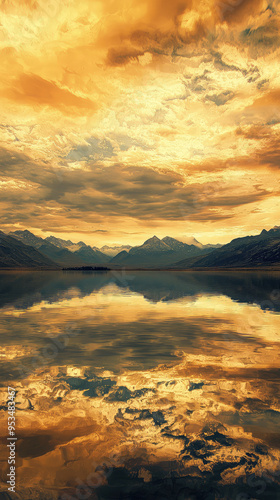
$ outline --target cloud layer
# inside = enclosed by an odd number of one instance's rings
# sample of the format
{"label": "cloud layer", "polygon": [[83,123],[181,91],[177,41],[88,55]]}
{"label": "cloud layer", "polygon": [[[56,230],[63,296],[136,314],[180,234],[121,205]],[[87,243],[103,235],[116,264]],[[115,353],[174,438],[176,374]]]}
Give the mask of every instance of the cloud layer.
{"label": "cloud layer", "polygon": [[117,241],[140,243],[144,234],[157,231],[162,237],[171,232],[176,238],[191,232],[204,242],[227,241],[233,237],[275,225],[278,212],[279,180],[280,81],[278,76],[279,56],[279,2],[263,0],[206,1],[178,0],[170,4],[161,0],[148,1],[118,0],[108,3],[84,0],[78,4],[61,0],[47,6],[42,1],[33,1],[1,3],[2,18],[0,50],[1,152],[1,169],[0,186],[3,230],[21,227],[63,235],[87,233],[89,242],[99,244]]}

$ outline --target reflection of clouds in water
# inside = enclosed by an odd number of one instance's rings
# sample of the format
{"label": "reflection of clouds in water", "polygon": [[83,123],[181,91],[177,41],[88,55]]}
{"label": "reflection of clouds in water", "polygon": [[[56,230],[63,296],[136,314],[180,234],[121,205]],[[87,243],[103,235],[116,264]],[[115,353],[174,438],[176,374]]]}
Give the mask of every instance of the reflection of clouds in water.
{"label": "reflection of clouds in water", "polygon": [[[110,295],[103,290],[84,297],[76,296],[51,303],[41,303],[33,305],[26,309],[6,309],[2,317],[0,328],[2,333],[10,332],[3,342],[3,349],[7,352],[20,341],[28,351],[19,353],[18,363],[29,366],[33,364],[33,358],[43,354],[44,358],[43,364],[52,365],[70,365],[74,364],[105,368],[116,372],[126,367],[151,368],[163,362],[176,361],[176,352],[180,351],[199,355],[203,352],[214,355],[231,353],[245,365],[252,363],[252,359],[256,360],[268,355],[271,366],[279,361],[278,341],[280,316],[269,311],[264,312],[258,306],[234,302],[230,298],[219,295],[198,295],[194,297],[181,298],[169,304],[148,302],[138,294],[127,295],[113,287]],[[255,326],[248,324],[247,316],[255,314],[259,323]],[[65,342],[65,338],[69,333],[68,328],[74,317],[75,321],[69,341]],[[13,374],[16,367],[14,363],[10,368]]]}
{"label": "reflection of clouds in water", "polygon": [[[228,360],[204,356],[186,356],[174,367],[160,366],[152,370],[138,372],[130,371],[117,376],[107,372],[98,378],[90,369],[53,368],[31,376],[19,384],[18,411],[20,415],[18,431],[19,441],[18,479],[20,487],[39,484],[47,487],[55,483],[57,488],[65,486],[74,487],[76,477],[84,478],[91,473],[91,461],[102,464],[109,455],[114,456],[114,467],[120,466],[134,474],[144,467],[153,478],[156,474],[155,467],[161,467],[163,476],[168,476],[171,471],[192,476],[203,483],[209,474],[219,483],[223,485],[234,482],[237,477],[277,470],[280,452],[280,442],[274,439],[280,425],[280,411],[273,382],[267,382],[261,375],[261,369],[258,377],[245,369],[241,375],[239,363],[228,365]],[[33,404],[34,410],[28,409],[28,399]]]}
{"label": "reflection of clouds in water", "polygon": [[[73,494],[77,486],[76,477],[84,481],[103,461],[123,470],[101,479],[109,490],[102,490],[102,498],[119,498],[114,489],[120,480],[123,490],[137,484],[141,491],[138,496],[143,499],[153,494],[155,481],[163,485],[163,493],[170,498],[181,498],[177,490],[179,478],[188,477],[187,491],[200,492],[203,499],[218,483],[222,498],[235,498],[247,489],[232,486],[237,478],[248,478],[252,474],[273,474],[273,485],[279,461],[280,440],[279,375],[279,315],[272,310],[264,312],[261,305],[276,287],[277,276],[264,275],[258,276],[202,273],[135,273],[135,278],[124,285],[111,282],[108,274],[101,275],[28,273],[25,291],[17,290],[23,278],[15,275],[4,295],[0,328],[3,338],[1,354],[1,405],[5,408],[7,380],[16,379],[18,415],[18,488],[30,487],[40,491],[40,498],[47,498],[44,492],[53,487]],[[4,437],[6,413],[1,411],[1,436]],[[163,481],[174,474],[174,491]],[[2,449],[0,458],[4,458],[6,450]],[[254,498],[254,488],[249,494]],[[28,492],[24,498],[32,498]]]}

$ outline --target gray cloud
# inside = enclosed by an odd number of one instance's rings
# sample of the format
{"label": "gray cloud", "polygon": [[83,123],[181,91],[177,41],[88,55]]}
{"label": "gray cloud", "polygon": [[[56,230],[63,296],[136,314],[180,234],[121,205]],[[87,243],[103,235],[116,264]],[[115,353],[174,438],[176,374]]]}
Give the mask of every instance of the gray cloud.
{"label": "gray cloud", "polygon": [[229,209],[262,200],[271,193],[255,185],[247,194],[233,194],[225,184],[218,185],[214,182],[188,185],[184,176],[171,170],[155,170],[151,168],[129,167],[118,165],[103,167],[89,162],[87,171],[63,168],[63,175],[58,174],[48,163],[36,164],[25,155],[14,154],[2,149],[3,174],[8,178],[20,178],[32,183],[30,187],[15,190],[7,188],[1,199],[4,215],[2,220],[3,224],[32,221],[33,225],[35,220],[44,221],[42,228],[46,230],[46,223],[60,225],[64,221],[79,220],[91,222],[100,222],[103,218],[130,217],[140,220],[160,219],[165,220],[184,220],[185,218],[198,221],[227,219],[232,216]]}
{"label": "gray cloud", "polygon": [[110,135],[110,137],[117,142],[121,151],[128,151],[130,148],[135,147],[139,148],[143,150],[148,150],[152,149],[139,139],[135,139],[124,134],[115,134],[115,133]]}
{"label": "gray cloud", "polygon": [[253,82],[260,78],[260,73],[258,67],[251,65],[247,65],[246,68],[247,69],[243,68],[237,66],[233,64],[228,64],[224,61],[221,53],[219,52],[213,52],[212,55],[214,63],[215,68],[220,71],[233,71],[242,73],[248,80],[248,82]]}
{"label": "gray cloud", "polygon": [[69,152],[66,159],[73,161],[87,160],[92,159],[99,160],[105,158],[110,158],[115,156],[114,148],[110,141],[106,139],[101,140],[95,137],[88,137],[85,144],[78,145]]}
{"label": "gray cloud", "polygon": [[222,106],[226,104],[229,100],[233,99],[235,95],[234,93],[228,90],[229,91],[225,91],[219,94],[206,95],[205,99],[213,102],[218,106]]}
{"label": "gray cloud", "polygon": [[240,38],[241,42],[246,45],[250,47],[250,54],[252,57],[256,57],[264,55],[269,53],[278,48],[279,48],[280,43],[279,28],[276,19],[271,19],[267,24],[260,26],[255,29],[248,28],[241,33]]}

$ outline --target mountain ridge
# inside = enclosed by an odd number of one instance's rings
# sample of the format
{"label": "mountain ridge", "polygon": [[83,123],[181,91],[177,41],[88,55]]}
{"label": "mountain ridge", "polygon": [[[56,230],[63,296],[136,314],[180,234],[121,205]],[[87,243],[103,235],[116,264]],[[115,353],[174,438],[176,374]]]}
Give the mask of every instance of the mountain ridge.
{"label": "mountain ridge", "polygon": [[[95,266],[111,264],[113,268],[157,269],[172,268],[177,269],[255,267],[280,265],[280,226],[275,226],[268,230],[264,229],[257,235],[235,238],[225,245],[205,245],[201,246],[185,243],[167,235],[161,239],[155,235],[145,240],[143,244],[135,246],[123,245],[113,247],[107,246],[109,253],[104,253],[96,247],[87,245],[83,242],[73,243],[70,239],[66,240],[52,236],[44,238],[35,235],[28,230],[17,230],[8,234],[0,231],[0,235],[2,239],[2,247],[0,241],[0,251],[2,251],[2,265],[0,259],[0,267],[6,267],[10,261],[10,267],[32,266],[39,266],[81,267],[87,265]],[[27,257],[27,247],[31,248],[30,261]],[[15,243],[20,241],[24,247]],[[116,249],[121,251],[115,253]],[[17,259],[16,252],[19,254]]]}
{"label": "mountain ridge", "polygon": [[33,268],[54,269],[58,268],[57,264],[50,259],[45,256],[32,246],[27,245],[15,238],[0,231],[0,268],[8,269],[11,268]]}
{"label": "mountain ridge", "polygon": [[206,251],[194,245],[189,245],[173,238],[167,236],[161,240],[161,239],[154,235],[154,236],[148,239],[141,245],[133,247],[128,251],[122,251],[109,262],[114,265],[118,265],[136,267],[142,266],[150,268],[155,266],[158,267],[163,267],[173,263],[182,256],[189,257],[201,255]]}
{"label": "mountain ridge", "polygon": [[96,250],[82,242],[75,244],[70,240],[65,240],[51,236],[44,239],[35,235],[27,230],[21,231],[17,230],[17,231],[8,233],[9,235],[16,238],[26,244],[31,244],[46,257],[50,259],[57,264],[61,266],[80,266],[88,264],[96,265],[97,264],[106,264],[110,258],[98,250]]}
{"label": "mountain ridge", "polygon": [[214,249],[211,253],[201,258],[191,260],[185,259],[176,263],[173,267],[180,268],[194,268],[233,267],[253,267],[268,266],[280,264],[280,227],[276,226],[269,230],[262,230],[259,235],[236,238],[227,244],[218,249]]}

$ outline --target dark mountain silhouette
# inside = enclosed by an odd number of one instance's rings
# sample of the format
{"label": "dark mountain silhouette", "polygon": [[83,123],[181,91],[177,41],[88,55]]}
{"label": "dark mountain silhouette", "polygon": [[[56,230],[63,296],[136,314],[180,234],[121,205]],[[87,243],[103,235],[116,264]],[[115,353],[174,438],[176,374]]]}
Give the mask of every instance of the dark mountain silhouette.
{"label": "dark mountain silhouette", "polygon": [[222,247],[214,250],[209,254],[201,258],[189,259],[185,259],[177,263],[174,267],[180,268],[227,267],[247,267],[270,266],[280,263],[280,227],[274,227],[268,231],[264,230],[257,236],[249,236],[235,239]]}
{"label": "dark mountain silhouette", "polygon": [[45,242],[39,247],[39,251],[62,267],[67,266],[81,266],[85,262],[76,255],[70,251],[66,249],[60,248],[48,242]]}
{"label": "dark mountain silhouette", "polygon": [[193,245],[188,245],[168,236],[160,240],[158,237],[155,236],[145,241],[143,245],[134,247],[129,250],[129,252],[123,250],[110,261],[111,264],[127,267],[163,267],[171,264],[183,257],[187,257],[200,256],[205,254],[205,250]]}
{"label": "dark mountain silhouette", "polygon": [[15,231],[14,233],[10,233],[11,236],[15,236],[19,240],[26,244],[32,245],[33,247],[37,249],[46,257],[54,262],[60,266],[65,266],[63,265],[72,266],[79,266],[84,264],[83,260],[66,248],[62,248],[55,245],[46,239],[41,238],[36,236],[29,231],[25,230],[26,231]]}
{"label": "dark mountain silhouette", "polygon": [[110,263],[118,265],[124,265],[129,258],[129,255],[127,251],[125,250],[123,250],[110,260]]}
{"label": "dark mountain silhouette", "polygon": [[[109,263],[113,268],[175,268],[179,269],[194,268],[253,267],[280,265],[280,227],[275,227],[268,231],[264,230],[258,235],[234,239],[229,243],[221,247],[213,248],[213,246],[188,244],[168,236],[162,239],[155,236],[147,240],[141,245],[120,252],[112,258],[102,252],[98,248],[87,245],[82,241],[78,243],[54,237],[41,238],[28,231],[16,231],[7,235],[1,234],[30,247],[40,252],[41,260],[37,257],[37,262],[42,262],[42,256],[45,258],[45,264],[49,266],[55,263],[62,267],[81,267],[86,265],[95,266],[103,266]],[[13,255],[15,267],[19,267],[21,261],[25,261],[22,256],[16,259],[16,247],[13,246]],[[6,265],[3,259],[2,267]],[[13,267],[11,261],[8,267]]]}
{"label": "dark mountain silhouette", "polygon": [[106,255],[97,249],[98,250],[94,250],[94,249],[88,245],[84,244],[81,248],[73,253],[75,255],[79,258],[83,260],[83,262],[90,264],[95,263],[93,264],[97,264],[102,263],[100,264],[106,263],[110,260],[110,256]]}
{"label": "dark mountain silhouette", "polygon": [[36,249],[31,246],[25,244],[9,235],[7,235],[0,231],[0,268],[44,268],[53,269],[57,267],[55,263]]}

